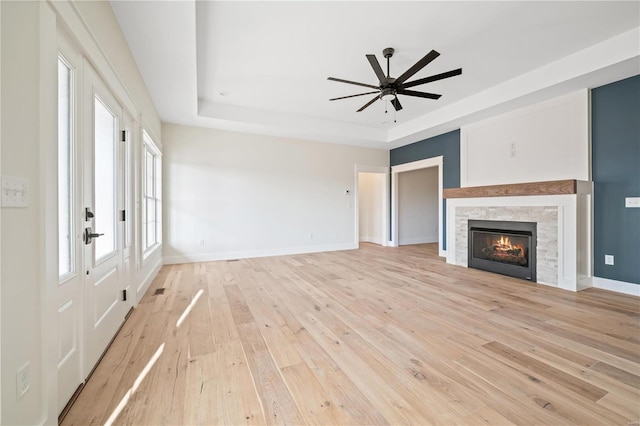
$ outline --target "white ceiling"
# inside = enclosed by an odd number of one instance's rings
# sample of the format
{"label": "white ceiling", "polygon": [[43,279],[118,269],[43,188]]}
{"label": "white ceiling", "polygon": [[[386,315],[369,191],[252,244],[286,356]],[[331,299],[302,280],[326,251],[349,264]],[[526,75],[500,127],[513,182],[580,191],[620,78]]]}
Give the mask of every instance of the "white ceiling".
{"label": "white ceiling", "polygon": [[[470,122],[517,107],[582,88],[593,87],[640,73],[640,1],[499,2],[297,1],[272,2],[268,1],[112,1],[112,6],[163,122],[167,122],[391,149],[454,129]],[[432,49],[442,54],[409,80],[413,80],[462,67],[462,75],[412,88],[442,94],[439,100],[398,96],[404,108],[394,116],[392,107],[386,115],[383,101],[379,100],[362,112],[355,112],[374,95],[329,102],[329,98],[366,92],[370,89],[326,80],[329,76],[377,85],[377,79],[364,54],[375,54],[385,70],[383,48],[394,47],[396,52],[391,61],[391,77],[397,77]]]}

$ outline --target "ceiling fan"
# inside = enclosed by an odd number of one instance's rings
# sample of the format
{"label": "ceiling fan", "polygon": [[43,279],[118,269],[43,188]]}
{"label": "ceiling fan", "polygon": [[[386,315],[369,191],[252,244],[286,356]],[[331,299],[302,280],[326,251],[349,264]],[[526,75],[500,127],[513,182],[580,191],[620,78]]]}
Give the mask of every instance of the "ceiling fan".
{"label": "ceiling fan", "polygon": [[461,68],[423,78],[409,82],[406,81],[440,55],[437,51],[432,50],[401,75],[397,78],[391,78],[389,71],[389,61],[394,52],[394,48],[387,48],[383,50],[383,55],[387,60],[387,74],[386,77],[375,55],[371,54],[365,55],[379,80],[379,85],[374,85],[346,80],[332,77],[328,77],[328,80],[361,86],[376,89],[374,91],[329,99],[331,101],[372,94],[376,94],[376,96],[356,111],[358,112],[362,111],[379,99],[386,101],[390,101],[396,111],[402,110],[402,106],[399,101],[397,95],[401,95],[425,98],[430,99],[438,99],[442,95],[416,91],[407,89],[411,87],[459,75],[463,72]]}

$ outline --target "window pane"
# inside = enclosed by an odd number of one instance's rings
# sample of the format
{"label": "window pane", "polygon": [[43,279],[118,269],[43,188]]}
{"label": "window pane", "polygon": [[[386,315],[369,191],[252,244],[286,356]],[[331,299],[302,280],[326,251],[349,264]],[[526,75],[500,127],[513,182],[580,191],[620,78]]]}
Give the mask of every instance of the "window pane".
{"label": "window pane", "polygon": [[71,159],[72,127],[72,70],[60,59],[58,65],[58,171],[59,245],[59,276],[70,273],[74,270],[72,237],[73,233],[72,208],[72,163]]}
{"label": "window pane", "polygon": [[145,148],[145,196],[149,197],[153,197],[154,189],[153,185],[154,181],[154,173],[153,162],[154,162],[153,155]]}
{"label": "window pane", "polygon": [[155,222],[155,202],[152,198],[147,199],[146,223]]}
{"label": "window pane", "polygon": [[155,222],[150,222],[152,223],[147,223],[147,247],[145,248],[149,248],[155,244]]}
{"label": "window pane", "polygon": [[95,100],[94,147],[94,167],[95,171],[94,180],[95,214],[94,222],[95,226],[94,232],[105,234],[95,240],[95,261],[115,251],[116,210],[115,190],[116,186],[115,173],[115,154],[117,130],[117,119],[105,105],[96,96]]}

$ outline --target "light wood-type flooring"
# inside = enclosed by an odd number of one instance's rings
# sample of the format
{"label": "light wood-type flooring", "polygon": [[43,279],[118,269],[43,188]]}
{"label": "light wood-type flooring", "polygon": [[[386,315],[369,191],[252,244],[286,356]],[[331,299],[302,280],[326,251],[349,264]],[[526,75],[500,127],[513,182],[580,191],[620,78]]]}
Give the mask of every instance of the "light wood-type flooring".
{"label": "light wood-type flooring", "polygon": [[138,307],[134,310],[71,409],[62,424],[130,424],[134,425],[197,424],[408,424],[637,425],[640,418],[640,298],[590,288],[577,294],[484,272],[448,265],[438,256],[435,244],[388,248],[364,244],[360,250],[164,266]]}

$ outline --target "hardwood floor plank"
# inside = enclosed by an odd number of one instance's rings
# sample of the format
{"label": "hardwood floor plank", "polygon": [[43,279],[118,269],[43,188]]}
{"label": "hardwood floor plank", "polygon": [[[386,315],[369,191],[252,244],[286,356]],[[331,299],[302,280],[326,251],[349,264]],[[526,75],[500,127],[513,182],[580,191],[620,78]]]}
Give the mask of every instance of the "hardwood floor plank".
{"label": "hardwood floor plank", "polygon": [[618,381],[626,384],[634,388],[640,388],[640,375],[630,373],[607,364],[603,362],[598,362],[589,368],[592,370],[600,372]]}
{"label": "hardwood floor plank", "polygon": [[543,362],[539,361],[502,344],[494,341],[482,346],[500,357],[505,358],[525,368],[533,373],[550,379],[571,391],[584,396],[594,401],[596,401],[606,395],[606,391],[555,368]]}
{"label": "hardwood floor plank", "polygon": [[338,405],[325,390],[313,373],[305,363],[301,363],[283,368],[282,373],[288,388],[296,401],[296,405],[300,408],[307,424],[323,425],[338,424],[353,424],[355,419],[350,416],[343,406]]}
{"label": "hardwood floor plank", "polygon": [[257,326],[254,322],[248,322],[238,325],[239,334],[253,379],[256,390],[261,399],[266,421],[270,424],[303,424],[304,420],[285,384],[281,374],[272,357]]}
{"label": "hardwood floor plank", "polygon": [[158,424],[446,424],[627,425],[640,421],[640,299],[592,288],[576,294],[487,272],[447,265],[434,244],[392,248],[363,243],[358,250],[164,266],[126,323],[61,424]]}

